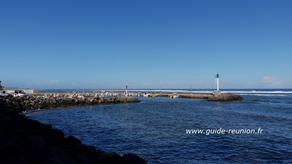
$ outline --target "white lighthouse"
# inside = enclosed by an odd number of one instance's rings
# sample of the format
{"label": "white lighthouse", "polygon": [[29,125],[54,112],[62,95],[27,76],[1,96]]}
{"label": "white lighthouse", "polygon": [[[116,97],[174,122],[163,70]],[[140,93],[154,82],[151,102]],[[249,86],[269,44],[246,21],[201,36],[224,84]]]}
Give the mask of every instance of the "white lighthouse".
{"label": "white lighthouse", "polygon": [[125,96],[128,96],[128,85],[126,83],[125,90]]}
{"label": "white lighthouse", "polygon": [[217,72],[216,77],[216,92],[219,93],[220,93],[220,87],[219,74]]}

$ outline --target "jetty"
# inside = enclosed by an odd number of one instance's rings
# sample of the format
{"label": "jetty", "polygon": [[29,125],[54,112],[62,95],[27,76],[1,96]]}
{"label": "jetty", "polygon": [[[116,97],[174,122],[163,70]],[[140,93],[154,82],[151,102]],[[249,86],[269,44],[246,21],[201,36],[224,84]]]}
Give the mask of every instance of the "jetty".
{"label": "jetty", "polygon": [[148,97],[163,97],[176,98],[180,98],[197,99],[204,99],[210,101],[230,101],[236,101],[243,100],[243,98],[241,96],[229,93],[169,93],[163,92],[161,93],[155,92],[151,93],[144,94]]}
{"label": "jetty", "polygon": [[[168,97],[172,99],[177,98],[199,99],[204,99],[210,101],[219,101],[223,102],[230,101],[235,101],[244,100],[242,99],[244,98],[239,95],[237,95],[229,93],[225,93],[221,92],[220,87],[220,81],[218,72],[215,76],[216,88],[217,89],[212,92],[203,92],[199,93],[185,92],[174,92],[176,91],[170,92],[159,92],[155,91],[151,92],[146,92],[142,95],[145,97]],[[140,95],[142,94],[138,92],[137,94]]]}
{"label": "jetty", "polygon": [[0,102],[5,102],[9,106],[17,107],[17,109],[22,109],[23,111],[28,110],[44,109],[48,109],[60,107],[79,106],[90,105],[107,104],[130,103],[136,103],[141,101],[138,98],[130,96],[121,95],[115,94],[111,94],[89,93],[45,93],[23,94],[19,94],[13,93],[15,94],[10,94],[0,95]]}

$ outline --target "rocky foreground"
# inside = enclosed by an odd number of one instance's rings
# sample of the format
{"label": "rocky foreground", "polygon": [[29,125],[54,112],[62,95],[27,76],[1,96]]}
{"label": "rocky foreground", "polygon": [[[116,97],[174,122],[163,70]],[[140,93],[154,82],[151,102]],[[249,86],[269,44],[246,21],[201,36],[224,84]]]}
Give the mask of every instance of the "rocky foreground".
{"label": "rocky foreground", "polygon": [[[143,164],[147,162],[145,160],[133,154],[126,154],[122,156],[115,153],[108,153],[98,150],[93,147],[82,144],[80,140],[72,136],[65,137],[62,131],[54,129],[49,125],[42,124],[36,121],[27,118],[20,113],[27,107],[31,109],[47,107],[52,107],[49,101],[36,98],[31,105],[31,97],[16,97],[6,96],[4,97],[0,96],[0,163],[54,163],[58,164],[71,163],[99,163],[103,164],[112,163],[118,163],[122,164],[126,163],[135,164]],[[83,101],[81,97],[81,101],[74,102],[74,103],[68,100],[66,105],[83,104],[88,100]],[[114,100],[100,101],[100,99],[95,101],[107,103],[111,102],[120,102],[120,100]],[[63,102],[63,99],[50,99],[50,101],[56,101],[59,103]],[[29,102],[24,102],[25,99]],[[94,101],[89,103],[95,103]]]}

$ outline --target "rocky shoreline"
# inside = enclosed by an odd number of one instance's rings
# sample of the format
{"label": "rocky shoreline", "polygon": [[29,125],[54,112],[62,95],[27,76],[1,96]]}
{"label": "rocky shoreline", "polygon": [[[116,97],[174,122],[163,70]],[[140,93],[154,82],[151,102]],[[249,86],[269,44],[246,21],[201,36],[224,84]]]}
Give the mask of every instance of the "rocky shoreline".
{"label": "rocky shoreline", "polygon": [[67,100],[65,95],[53,96],[56,98],[41,98],[36,95],[17,96],[7,95],[5,97],[0,96],[0,156],[0,163],[55,163],[59,164],[68,163],[99,163],[103,164],[112,163],[122,164],[126,163],[133,164],[144,164],[146,161],[134,154],[126,154],[122,156],[115,153],[109,153],[95,149],[94,147],[82,144],[80,140],[72,136],[65,137],[62,131],[54,129],[50,125],[46,125],[27,118],[21,113],[27,109],[38,109],[58,107],[58,105],[64,106],[97,104],[104,103],[122,103],[137,102],[137,100],[133,98],[123,98],[119,99],[115,98],[97,98],[92,101],[88,98],[71,98],[78,101]]}

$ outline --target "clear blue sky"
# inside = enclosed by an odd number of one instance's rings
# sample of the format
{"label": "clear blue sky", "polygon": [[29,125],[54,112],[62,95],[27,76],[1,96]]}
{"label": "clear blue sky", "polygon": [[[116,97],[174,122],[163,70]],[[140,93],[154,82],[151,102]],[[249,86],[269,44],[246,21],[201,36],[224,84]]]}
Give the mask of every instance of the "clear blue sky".
{"label": "clear blue sky", "polygon": [[205,0],[107,0],[99,1],[79,0],[63,0],[18,0],[2,0],[0,4],[0,78],[6,86],[45,88],[122,88],[127,82],[130,88],[214,88],[214,77],[217,72],[221,74],[222,87],[227,88],[292,88],[292,1],[286,0],[215,0],[211,1]]}

